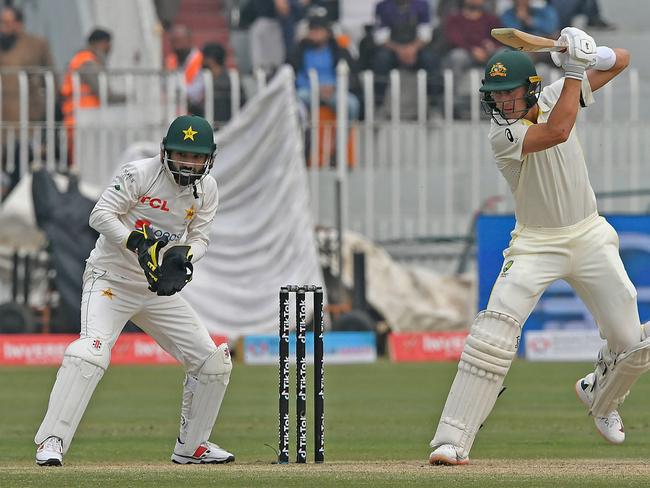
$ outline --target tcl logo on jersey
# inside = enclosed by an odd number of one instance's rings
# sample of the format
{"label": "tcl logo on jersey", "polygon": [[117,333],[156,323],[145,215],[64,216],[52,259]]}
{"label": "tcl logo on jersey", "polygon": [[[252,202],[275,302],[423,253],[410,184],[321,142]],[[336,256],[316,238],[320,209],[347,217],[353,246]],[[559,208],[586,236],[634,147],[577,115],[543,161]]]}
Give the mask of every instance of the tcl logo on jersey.
{"label": "tcl logo on jersey", "polygon": [[149,196],[143,196],[139,199],[141,203],[146,204],[155,209],[159,209],[162,211],[167,212],[170,210],[167,206],[167,200],[162,200],[158,198],[153,198]]}

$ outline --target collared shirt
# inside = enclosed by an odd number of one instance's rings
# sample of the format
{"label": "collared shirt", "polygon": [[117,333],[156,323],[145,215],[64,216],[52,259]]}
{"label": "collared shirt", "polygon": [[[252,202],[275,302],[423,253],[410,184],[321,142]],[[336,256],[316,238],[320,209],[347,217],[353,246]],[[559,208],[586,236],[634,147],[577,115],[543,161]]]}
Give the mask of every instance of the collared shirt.
{"label": "collared shirt", "polygon": [[[539,227],[557,228],[574,225],[597,212],[596,199],[590,183],[584,155],[574,125],[567,141],[547,149],[522,156],[523,145],[527,130],[533,124],[524,118],[508,126],[501,126],[492,120],[489,137],[497,166],[507,181],[513,194],[515,202],[515,213],[518,224]],[[559,98],[564,82],[563,78],[542,89],[538,103],[539,107],[538,122],[543,123],[547,122],[551,112]],[[586,105],[593,103],[593,97],[589,83],[585,76],[582,83],[582,99]]]}

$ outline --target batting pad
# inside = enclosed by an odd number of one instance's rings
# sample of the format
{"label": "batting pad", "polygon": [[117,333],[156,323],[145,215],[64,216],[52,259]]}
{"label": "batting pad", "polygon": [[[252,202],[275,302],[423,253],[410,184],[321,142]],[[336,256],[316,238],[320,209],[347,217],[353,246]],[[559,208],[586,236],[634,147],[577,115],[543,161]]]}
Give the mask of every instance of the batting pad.
{"label": "batting pad", "polygon": [[594,399],[589,413],[596,417],[605,417],[622,404],[630,389],[639,377],[642,374],[650,369],[650,339],[645,339],[635,346],[613,357],[601,351],[596,368],[596,381],[594,389]]}
{"label": "batting pad", "polygon": [[199,445],[208,440],[217,417],[228,384],[232,366],[228,345],[223,343],[217,349],[204,363],[197,377],[187,376],[184,387],[183,402],[181,417],[181,434],[178,440],[185,445],[184,453],[177,454],[193,454]]}
{"label": "batting pad", "polygon": [[92,338],[80,338],[69,345],[64,354],[64,358],[50,396],[47,413],[35,437],[35,443],[39,444],[49,437],[54,436],[61,438],[63,442],[63,454],[67,452],[80,420],[97,385],[108,366],[110,361],[110,346],[100,339]]}
{"label": "batting pad", "polygon": [[433,449],[444,444],[452,444],[463,451],[460,455],[468,455],[478,430],[492,409],[501,390],[504,378],[507,373],[518,348],[521,330],[519,322],[508,315],[486,309],[478,314],[472,326],[459,362],[458,370],[450,391],[435,435],[430,445]]}

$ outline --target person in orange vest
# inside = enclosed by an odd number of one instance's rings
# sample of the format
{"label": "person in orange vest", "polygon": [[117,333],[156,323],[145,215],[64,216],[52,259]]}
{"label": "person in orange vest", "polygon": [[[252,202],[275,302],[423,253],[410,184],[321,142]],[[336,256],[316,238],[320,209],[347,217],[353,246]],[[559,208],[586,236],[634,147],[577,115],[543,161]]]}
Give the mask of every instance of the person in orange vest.
{"label": "person in orange vest", "polygon": [[[68,141],[68,162],[72,166],[73,158],[73,142],[75,123],[75,109],[81,109],[98,108],[100,105],[99,72],[104,71],[106,66],[106,62],[111,49],[112,36],[107,30],[97,28],[92,31],[87,40],[87,46],[76,53],[69,62],[61,89],[62,107],[63,118],[67,133]],[[75,107],[75,98],[73,82],[73,73],[79,73],[80,79],[78,105]],[[109,91],[107,95],[109,102],[114,103],[124,102],[125,96],[120,94],[116,94]]]}
{"label": "person in orange vest", "polygon": [[185,25],[177,24],[172,29],[170,33],[170,42],[172,51],[165,58],[165,67],[167,71],[182,74],[184,81],[184,89],[186,90],[188,105],[188,112],[203,116],[204,82],[201,73],[203,62],[203,55],[200,49],[193,46],[191,30]]}

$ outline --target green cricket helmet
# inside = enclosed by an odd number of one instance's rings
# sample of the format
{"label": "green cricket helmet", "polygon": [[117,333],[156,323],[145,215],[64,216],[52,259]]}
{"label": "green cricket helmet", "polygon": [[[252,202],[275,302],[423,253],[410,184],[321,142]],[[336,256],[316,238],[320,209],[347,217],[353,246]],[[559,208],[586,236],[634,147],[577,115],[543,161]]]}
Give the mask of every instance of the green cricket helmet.
{"label": "green cricket helmet", "polygon": [[[519,51],[499,51],[489,59],[486,65],[485,74],[480,90],[483,94],[482,105],[485,111],[500,125],[509,125],[524,117],[530,108],[537,103],[541,89],[541,78],[537,74],[536,69],[531,59],[526,53]],[[491,95],[493,91],[509,91],[521,86],[527,87],[523,98],[526,104],[526,109],[515,112],[515,118],[506,118]],[[503,103],[513,103],[518,99],[513,99]]]}
{"label": "green cricket helmet", "polygon": [[[161,145],[161,161],[166,171],[175,182],[181,186],[196,185],[212,168],[217,147],[214,141],[213,129],[207,119],[194,115],[183,115],[176,118],[170,125]],[[170,152],[200,154],[206,156],[202,167],[190,169],[187,164],[182,161],[170,159]]]}

